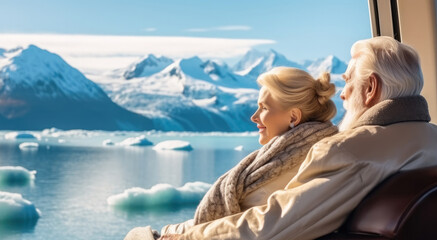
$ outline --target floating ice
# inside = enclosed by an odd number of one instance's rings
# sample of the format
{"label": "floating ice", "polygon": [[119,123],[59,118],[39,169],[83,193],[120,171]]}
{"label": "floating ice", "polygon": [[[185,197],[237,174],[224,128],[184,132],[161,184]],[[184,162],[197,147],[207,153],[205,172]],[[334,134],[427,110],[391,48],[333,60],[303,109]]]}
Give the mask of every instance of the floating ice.
{"label": "floating ice", "polygon": [[128,138],[119,143],[118,144],[118,145],[125,146],[149,146],[154,144],[148,140],[145,135],[140,135],[142,136]]}
{"label": "floating ice", "polygon": [[244,147],[241,145],[238,146],[233,149],[236,151],[242,151]]}
{"label": "floating ice", "polygon": [[5,192],[0,191],[0,223],[27,223],[32,222],[36,223],[36,222],[40,216],[40,211],[35,207],[33,203],[23,198],[21,194]]}
{"label": "floating ice", "polygon": [[208,190],[211,186],[210,184],[202,182],[188,182],[184,186],[177,188],[169,184],[158,184],[149,189],[137,188],[131,188],[126,190],[122,193],[108,197],[107,201],[108,205],[119,209],[123,209],[127,210],[132,209],[149,209],[158,207],[179,207],[187,205],[193,205],[198,204]]}
{"label": "floating ice", "polygon": [[158,143],[153,149],[156,150],[179,150],[190,151],[193,149],[189,142],[178,140],[169,140]]}
{"label": "floating ice", "polygon": [[107,139],[103,141],[102,144],[103,145],[105,146],[114,145],[114,143],[111,139]]}
{"label": "floating ice", "polygon": [[5,139],[13,140],[20,139],[39,139],[40,137],[39,135],[26,132],[10,132],[4,135]]}
{"label": "floating ice", "polygon": [[43,136],[44,135],[50,135],[54,133],[56,133],[61,131],[63,131],[57,128],[51,128],[49,129],[45,129],[41,132]]}
{"label": "floating ice", "polygon": [[26,185],[32,182],[35,178],[36,170],[30,171],[20,166],[3,166],[1,167],[0,168],[0,185]]}
{"label": "floating ice", "polygon": [[38,149],[39,145],[38,143],[34,142],[24,142],[20,144],[19,147],[22,150],[34,150]]}

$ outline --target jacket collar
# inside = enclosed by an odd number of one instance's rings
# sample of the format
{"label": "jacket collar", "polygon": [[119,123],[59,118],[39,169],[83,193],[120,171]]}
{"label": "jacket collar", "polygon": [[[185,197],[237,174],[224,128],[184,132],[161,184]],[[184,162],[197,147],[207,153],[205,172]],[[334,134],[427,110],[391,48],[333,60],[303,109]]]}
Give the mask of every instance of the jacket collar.
{"label": "jacket collar", "polygon": [[388,125],[402,122],[417,121],[430,122],[430,115],[429,115],[427,102],[423,96],[418,95],[418,96],[403,97],[399,98],[385,100],[375,105],[363,113],[363,114],[353,126],[352,128],[367,125],[379,125],[384,126]]}

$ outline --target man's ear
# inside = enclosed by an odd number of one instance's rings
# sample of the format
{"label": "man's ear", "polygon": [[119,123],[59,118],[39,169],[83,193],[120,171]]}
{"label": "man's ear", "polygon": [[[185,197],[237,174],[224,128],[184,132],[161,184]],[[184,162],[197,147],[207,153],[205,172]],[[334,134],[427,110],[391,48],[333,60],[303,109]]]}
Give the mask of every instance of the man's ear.
{"label": "man's ear", "polygon": [[291,120],[290,123],[294,123],[295,127],[296,126],[301,122],[302,117],[302,113],[300,109],[298,108],[292,108],[290,111]]}
{"label": "man's ear", "polygon": [[364,98],[365,100],[364,102],[365,106],[370,107],[374,106],[375,104],[379,102],[379,100],[381,92],[381,81],[378,75],[374,73],[372,73],[369,77],[369,83],[366,89]]}

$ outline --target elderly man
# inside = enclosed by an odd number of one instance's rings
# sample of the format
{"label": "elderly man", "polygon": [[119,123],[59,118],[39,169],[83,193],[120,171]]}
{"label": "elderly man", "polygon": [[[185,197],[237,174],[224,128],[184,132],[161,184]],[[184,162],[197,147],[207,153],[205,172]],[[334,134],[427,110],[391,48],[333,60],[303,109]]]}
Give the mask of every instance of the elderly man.
{"label": "elderly man", "polygon": [[[351,49],[352,58],[346,72],[343,76],[346,84],[341,95],[347,112],[340,126],[341,133],[322,140],[313,146],[299,170],[298,174],[288,184],[284,190],[277,191],[270,196],[267,205],[251,208],[244,212],[192,227],[181,235],[164,236],[160,239],[267,239],[271,240],[312,239],[322,236],[335,230],[342,224],[348,215],[369,192],[375,186],[390,175],[400,170],[407,170],[437,165],[437,126],[431,124],[426,100],[419,94],[424,84],[418,56],[414,49],[389,37],[378,37],[356,42]],[[141,227],[130,232],[141,232]]]}

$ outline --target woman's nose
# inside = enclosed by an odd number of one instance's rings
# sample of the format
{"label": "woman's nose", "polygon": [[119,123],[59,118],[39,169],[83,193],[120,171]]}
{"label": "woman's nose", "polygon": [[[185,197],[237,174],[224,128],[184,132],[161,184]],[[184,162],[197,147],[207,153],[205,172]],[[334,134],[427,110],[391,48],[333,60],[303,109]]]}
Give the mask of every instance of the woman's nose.
{"label": "woman's nose", "polygon": [[257,123],[258,117],[258,110],[250,117],[252,118],[250,118],[252,122]]}

